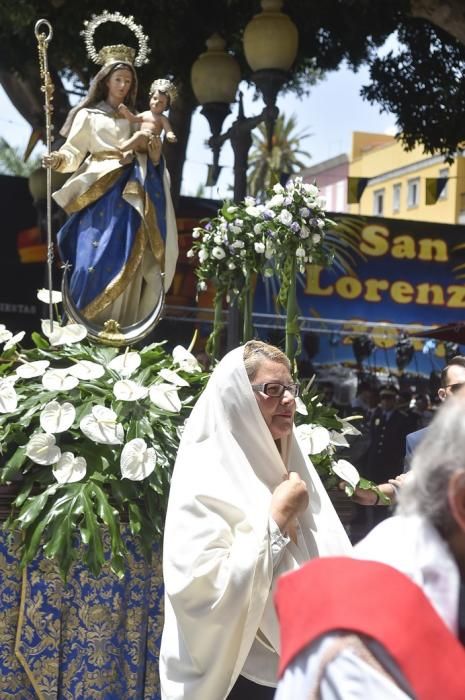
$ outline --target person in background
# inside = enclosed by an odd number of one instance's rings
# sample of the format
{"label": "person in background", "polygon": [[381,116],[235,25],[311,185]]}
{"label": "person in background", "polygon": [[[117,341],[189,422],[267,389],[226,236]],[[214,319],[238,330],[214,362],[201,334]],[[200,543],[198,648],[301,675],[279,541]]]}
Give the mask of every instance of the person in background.
{"label": "person in background", "polygon": [[277,606],[281,627],[281,679],[275,700],[295,700],[313,698],[324,700],[409,700],[463,699],[465,695],[465,473],[465,395],[464,390],[441,407],[413,457],[411,479],[401,489],[396,515],[380,524],[354,548],[353,557],[327,558],[313,562],[282,578],[278,585]]}
{"label": "person in background", "polygon": [[421,429],[427,427],[431,421],[434,415],[432,408],[431,400],[428,394],[416,394],[414,401],[414,410],[418,417],[418,429]]}
{"label": "person in background", "polygon": [[280,350],[260,341],[251,341],[227,354],[215,368],[207,385],[187,421],[182,436],[172,478],[164,533],[163,564],[165,591],[165,620],[160,653],[160,674],[163,700],[267,700],[273,698],[279,654],[279,631],[272,597],[276,579],[282,573],[295,569],[312,557],[351,551],[350,543],[315,469],[303,453],[295,436],[293,422],[298,386],[292,379],[288,358]]}
{"label": "person in background", "polygon": [[[378,489],[390,499],[390,505],[396,502],[398,490],[405,481],[407,475],[410,470],[410,466],[413,454],[416,448],[426,436],[428,431],[428,426],[406,435],[406,446],[405,450],[403,472],[383,483],[378,484]],[[454,356],[442,370],[440,378],[440,387],[438,390],[438,401],[442,403],[459,391],[465,386],[465,356]],[[353,498],[358,504],[370,506],[375,505],[386,505],[379,498],[378,494],[373,491],[365,491],[357,488]]]}

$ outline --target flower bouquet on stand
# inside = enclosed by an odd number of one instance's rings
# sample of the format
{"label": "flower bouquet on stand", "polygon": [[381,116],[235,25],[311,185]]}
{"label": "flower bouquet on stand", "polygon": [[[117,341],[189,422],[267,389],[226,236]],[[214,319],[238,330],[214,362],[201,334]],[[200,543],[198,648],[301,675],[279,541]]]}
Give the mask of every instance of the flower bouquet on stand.
{"label": "flower bouquet on stand", "polygon": [[76,324],[63,326],[45,320],[42,325],[43,335],[32,334],[34,348],[26,349],[20,345],[25,333],[14,336],[4,327],[0,328],[0,483],[13,485],[16,493],[11,514],[5,526],[22,532],[22,566],[31,561],[41,545],[46,557],[55,559],[64,578],[78,550],[75,544],[77,532],[85,546],[84,560],[94,574],[98,574],[104,562],[103,525],[108,530],[111,544],[111,568],[119,577],[124,575],[126,550],[121,534],[121,522],[128,522],[133,535],[139,538],[144,553],[149,556],[155,541],[160,542],[171,473],[183,424],[208,378],[190,352],[179,346],[169,355],[160,342],[148,346],[139,351],[92,345],[86,341],[86,328]]}

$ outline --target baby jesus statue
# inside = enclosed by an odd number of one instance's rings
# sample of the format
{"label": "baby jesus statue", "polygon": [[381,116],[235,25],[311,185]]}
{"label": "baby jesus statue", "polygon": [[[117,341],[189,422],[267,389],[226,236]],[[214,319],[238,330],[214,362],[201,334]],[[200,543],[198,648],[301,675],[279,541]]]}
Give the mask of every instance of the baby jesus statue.
{"label": "baby jesus statue", "polygon": [[[118,110],[122,116],[132,123],[141,125],[139,129],[128,139],[120,144],[121,152],[133,151],[147,153],[154,164],[158,164],[160,159],[162,146],[161,136],[164,131],[168,142],[177,142],[176,136],[167,117],[163,114],[170,106],[176,95],[176,89],[172,82],[166,79],[158,79],[153,82],[150,88],[150,109],[134,115],[125,104],[119,105]],[[132,159],[131,154],[125,154],[120,163],[125,164]]]}

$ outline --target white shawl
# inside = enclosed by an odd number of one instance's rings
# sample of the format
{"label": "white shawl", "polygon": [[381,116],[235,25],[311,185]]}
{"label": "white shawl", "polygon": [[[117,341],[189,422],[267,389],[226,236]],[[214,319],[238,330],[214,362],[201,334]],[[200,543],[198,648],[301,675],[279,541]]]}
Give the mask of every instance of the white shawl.
{"label": "white shawl", "polygon": [[[282,458],[258,407],[243,363],[243,348],[239,347],[226,355],[216,368],[186,424],[173,474],[165,528],[164,546],[165,618],[160,660],[162,696],[165,700],[223,700],[239,675],[259,629],[271,646],[279,653],[279,631],[272,600],[274,578],[315,556],[344,554],[350,551],[350,543],[315,469],[301,451],[294,433],[285,443]],[[310,497],[309,508],[299,517],[300,533],[299,546],[288,544],[278,567],[273,571],[268,525],[271,494],[287,474],[286,464],[306,481]]]}

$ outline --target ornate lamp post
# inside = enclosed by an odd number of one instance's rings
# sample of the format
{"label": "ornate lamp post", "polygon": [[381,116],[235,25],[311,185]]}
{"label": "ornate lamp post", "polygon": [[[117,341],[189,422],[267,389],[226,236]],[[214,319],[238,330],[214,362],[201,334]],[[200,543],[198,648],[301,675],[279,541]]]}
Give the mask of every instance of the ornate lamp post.
{"label": "ornate lamp post", "polygon": [[[207,50],[192,65],[191,80],[193,91],[202,108],[201,112],[208,120],[212,135],[209,141],[213,154],[213,182],[219,176],[219,158],[221,147],[226,140],[230,140],[234,156],[234,201],[239,202],[247,195],[247,176],[248,154],[252,141],[251,130],[264,121],[267,129],[268,147],[271,151],[273,129],[278,113],[276,102],[277,94],[290,76],[290,70],[295,60],[298,46],[298,30],[289,17],[281,12],[282,0],[261,0],[262,12],[254,16],[244,29],[243,44],[245,57],[252,71],[251,77],[263,96],[265,107],[259,115],[246,118],[243,111],[242,94],[239,92],[239,109],[237,119],[225,133],[221,134],[222,125],[230,110],[230,104],[234,101],[241,76],[239,66],[235,58],[225,50],[225,41],[216,33],[206,41]],[[239,342],[237,305],[233,302],[229,309],[228,322],[228,349],[235,347]]]}

